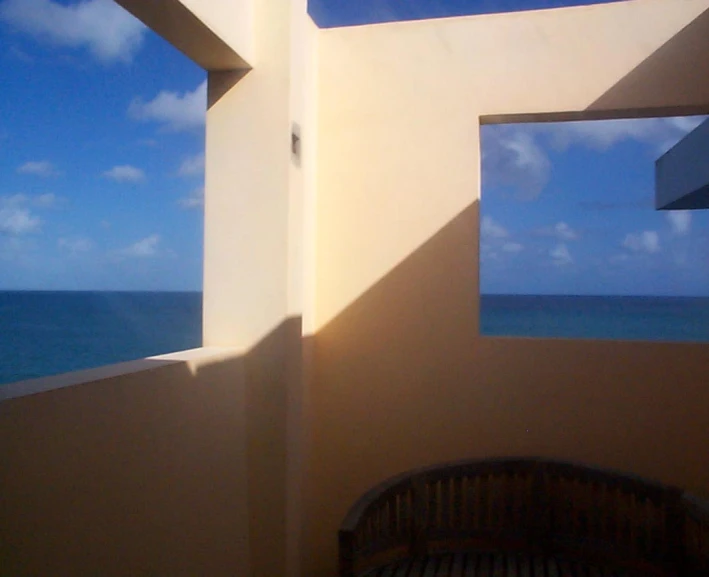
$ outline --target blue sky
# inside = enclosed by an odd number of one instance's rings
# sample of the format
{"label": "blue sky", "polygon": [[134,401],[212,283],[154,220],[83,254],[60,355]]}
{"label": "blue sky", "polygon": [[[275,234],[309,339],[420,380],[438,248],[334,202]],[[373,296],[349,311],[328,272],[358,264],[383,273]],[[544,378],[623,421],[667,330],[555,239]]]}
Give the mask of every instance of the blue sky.
{"label": "blue sky", "polygon": [[481,217],[481,285],[483,293],[542,294],[621,294],[709,296],[709,214],[705,211],[654,211],[654,164],[656,159],[702,121],[702,117],[666,118],[542,124],[482,126],[481,133],[483,151]]}
{"label": "blue sky", "polygon": [[[206,101],[206,73],[109,0],[0,0],[0,289],[93,290],[200,290],[202,281],[204,113]],[[517,293],[709,294],[709,222],[704,213],[658,213],[652,210],[654,159],[697,124],[698,119],[654,119],[556,125],[487,126],[482,129],[483,173],[481,276],[483,291]],[[320,26],[337,26],[394,20],[593,3],[577,0],[311,0],[310,11]]]}
{"label": "blue sky", "polygon": [[83,3],[42,0],[2,0],[0,10],[0,289],[41,289],[200,290],[202,278],[204,113],[206,105],[206,73],[119,7],[106,0],[93,0]]}
{"label": "blue sky", "polygon": [[609,3],[623,0],[309,0],[309,12],[317,24],[324,28],[404,20],[409,20],[514,11],[553,8],[593,4]]}

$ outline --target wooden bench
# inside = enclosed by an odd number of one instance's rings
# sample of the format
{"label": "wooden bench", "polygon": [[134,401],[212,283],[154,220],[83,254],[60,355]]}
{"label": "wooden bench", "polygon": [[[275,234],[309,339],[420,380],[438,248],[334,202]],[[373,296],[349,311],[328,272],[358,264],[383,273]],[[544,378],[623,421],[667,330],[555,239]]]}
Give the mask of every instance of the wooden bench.
{"label": "wooden bench", "polygon": [[630,475],[571,463],[534,458],[507,458],[450,463],[407,472],[377,485],[360,498],[347,515],[339,532],[339,576],[444,577],[566,577],[624,576],[633,577],[709,577],[709,507],[678,489]]}

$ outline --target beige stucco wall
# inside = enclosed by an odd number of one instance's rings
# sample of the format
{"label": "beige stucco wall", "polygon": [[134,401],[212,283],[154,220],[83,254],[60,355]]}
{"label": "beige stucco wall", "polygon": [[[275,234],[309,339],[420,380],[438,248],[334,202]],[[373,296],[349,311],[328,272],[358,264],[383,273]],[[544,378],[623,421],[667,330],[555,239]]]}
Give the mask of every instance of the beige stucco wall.
{"label": "beige stucco wall", "polygon": [[247,347],[266,335],[284,319],[287,313],[288,235],[290,149],[289,88],[289,12],[285,1],[269,2],[261,1],[255,19],[258,67],[251,71],[207,111],[206,148],[204,298],[204,345]]}
{"label": "beige stucco wall", "polygon": [[[317,155],[315,86],[317,54],[317,30],[308,17],[306,0],[252,0],[254,49],[250,63],[254,68],[209,108],[207,116],[205,214],[204,345],[232,346],[251,351],[250,370],[246,370],[247,412],[249,416],[248,459],[250,569],[252,577],[269,577],[283,574],[296,575],[300,564],[300,532],[306,381],[310,365],[302,329],[313,316],[312,275],[307,273],[314,260],[315,231],[313,223]],[[291,133],[297,131],[301,139],[297,156],[291,151]]]}
{"label": "beige stucco wall", "polygon": [[632,471],[709,494],[706,456],[709,452],[709,389],[702,380],[709,370],[709,347],[702,345],[478,338],[479,119],[591,118],[709,110],[709,80],[687,70],[709,59],[709,1],[641,0],[583,8],[393,24],[322,31],[319,37],[316,304],[315,363],[311,394],[310,445],[304,518],[304,574],[323,577],[335,571],[336,530],[349,505],[371,485],[401,470],[443,460],[488,455],[539,455],[579,460]]}
{"label": "beige stucco wall", "polygon": [[[306,16],[304,0],[164,1],[179,17],[185,5],[200,26],[167,25],[165,34],[207,28],[254,68],[234,86],[227,82],[207,112],[204,344],[232,348],[222,357],[169,364],[0,403],[0,508],[0,573],[74,575],[332,575],[335,570],[336,529],[349,504],[368,487],[398,470],[447,459],[498,454],[538,454],[618,467],[709,493],[705,455],[709,453],[709,391],[701,382],[709,367],[708,346],[517,339],[478,338],[479,121],[547,116],[572,118],[708,110],[709,80],[694,72],[709,64],[707,0],[642,0],[585,8],[317,31]],[[289,138],[294,122],[302,134],[301,156],[292,158]],[[208,59],[199,42],[184,41],[183,50]],[[210,73],[210,84],[221,84],[226,76]],[[137,11],[148,3],[120,0]]]}
{"label": "beige stucco wall", "polygon": [[[709,61],[709,14],[702,14],[709,6],[707,1],[638,0],[607,5],[486,16],[388,24],[321,31],[320,48],[318,189],[321,197],[318,207],[318,327],[329,320],[434,233],[479,198],[479,153],[478,118],[584,114],[588,117],[615,115],[624,109],[651,115],[656,109],[682,111],[708,108],[709,82],[695,71]],[[688,65],[694,71],[685,82],[663,82],[666,76]],[[668,64],[661,56],[686,43],[692,49]],[[625,95],[624,86],[630,77],[638,90]]]}
{"label": "beige stucco wall", "polygon": [[239,575],[248,572],[247,431],[244,359],[231,351],[202,352],[194,355],[191,361],[143,361],[144,369],[102,379],[92,373],[93,381],[0,402],[0,575],[8,577],[94,575],[124,577],[128,575]]}
{"label": "beige stucco wall", "polygon": [[[297,571],[299,548],[299,518],[303,381],[302,315],[304,282],[301,263],[312,260],[314,234],[303,230],[314,211],[303,209],[313,192],[314,138],[304,139],[302,159],[295,163],[290,150],[291,124],[313,125],[314,108],[307,87],[312,82],[316,30],[306,16],[304,1],[245,0],[224,2],[161,0],[149,3],[120,0],[127,7],[199,63],[209,68],[210,100],[207,114],[205,216],[204,345],[231,348],[231,357],[200,369],[180,363],[143,370],[144,365],[102,370],[83,384],[72,382],[75,376],[48,379],[45,393],[0,402],[0,441],[4,457],[0,488],[6,506],[0,525],[0,574],[23,575],[235,575],[268,577]],[[238,53],[254,70],[234,76],[222,70],[243,65]],[[249,16],[245,36],[239,32],[240,16]],[[16,431],[39,431],[25,436]]]}

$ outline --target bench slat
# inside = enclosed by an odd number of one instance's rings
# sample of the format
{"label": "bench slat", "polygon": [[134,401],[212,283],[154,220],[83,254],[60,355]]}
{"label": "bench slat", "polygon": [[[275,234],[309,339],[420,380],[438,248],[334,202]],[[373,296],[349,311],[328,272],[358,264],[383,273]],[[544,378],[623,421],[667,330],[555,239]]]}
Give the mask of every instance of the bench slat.
{"label": "bench slat", "polygon": [[[367,492],[351,509],[340,529],[340,576],[351,577],[388,560],[419,557],[435,551],[472,552],[467,556],[451,556],[449,562],[437,561],[438,565],[397,566],[396,572],[415,577],[474,575],[537,577],[594,577],[594,564],[604,568],[601,575],[614,566],[622,573],[656,576],[672,573],[686,577],[709,575],[709,508],[684,495],[680,490],[634,476],[575,464],[535,458],[511,458],[465,461],[423,468],[393,477]],[[547,555],[547,567],[538,566],[539,557],[500,557],[472,551],[561,553],[559,564]],[[575,559],[588,563],[576,566]]]}

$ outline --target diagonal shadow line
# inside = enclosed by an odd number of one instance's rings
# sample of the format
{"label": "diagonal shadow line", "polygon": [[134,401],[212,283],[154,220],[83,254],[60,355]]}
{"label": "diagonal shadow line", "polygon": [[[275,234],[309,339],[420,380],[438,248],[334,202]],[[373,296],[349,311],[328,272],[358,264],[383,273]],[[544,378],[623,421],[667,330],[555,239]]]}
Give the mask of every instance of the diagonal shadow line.
{"label": "diagonal shadow line", "polygon": [[479,322],[478,241],[479,203],[475,201],[412,251],[313,334],[314,372],[308,386],[309,406],[305,485],[303,493],[303,575],[322,577],[336,573],[337,529],[351,503],[371,486],[397,472],[439,461],[477,456],[525,454],[586,461],[613,468],[623,467],[682,486],[704,496],[709,490],[709,478],[703,457],[709,449],[709,438],[702,434],[709,415],[709,392],[701,377],[709,368],[706,344],[569,339],[478,337],[476,328]]}
{"label": "diagonal shadow line", "polygon": [[289,382],[284,357],[300,354],[301,318],[287,317],[247,351],[221,354],[192,366],[182,361],[142,361],[129,364],[140,370],[125,373],[126,364],[102,369],[103,379],[89,373],[87,382],[0,401],[0,501],[0,576],[39,575],[101,575],[107,577],[144,574],[167,575],[240,575],[263,577],[286,574],[286,509],[288,474],[287,450],[298,450],[288,438]]}
{"label": "diagonal shadow line", "polygon": [[144,0],[116,0],[117,3],[176,48],[207,71],[246,69],[250,68],[249,64],[229,45],[196,16],[191,10],[180,1],[172,0],[152,0],[148,3]]}
{"label": "diagonal shadow line", "polygon": [[175,0],[152,0],[148,2],[141,0],[116,0],[117,3],[173,46],[208,72],[208,97],[207,108],[209,109],[251,70],[251,66],[229,45],[182,3]]}
{"label": "diagonal shadow line", "polygon": [[701,14],[648,56],[639,64],[597,98],[585,109],[538,113],[504,114],[484,115],[480,117],[480,124],[581,121],[709,114],[709,79],[703,71],[709,70],[709,8]]}
{"label": "diagonal shadow line", "polygon": [[211,109],[226,93],[250,72],[251,68],[242,68],[240,69],[221,71],[211,71],[208,73],[207,110]]}
{"label": "diagonal shadow line", "polygon": [[705,75],[709,67],[709,9],[707,9],[644,60],[586,108],[590,111],[603,111],[607,114],[616,112],[626,116],[653,116],[704,114],[709,113],[709,78]]}

